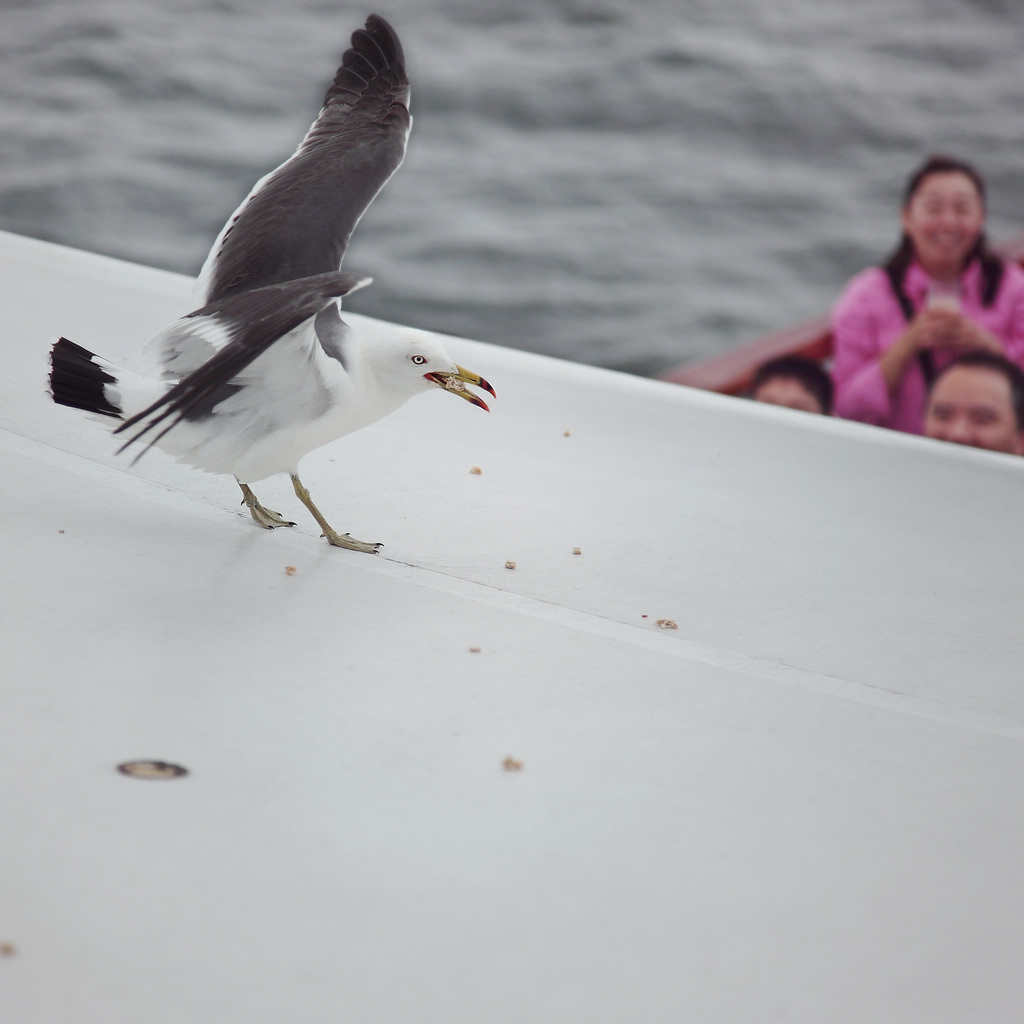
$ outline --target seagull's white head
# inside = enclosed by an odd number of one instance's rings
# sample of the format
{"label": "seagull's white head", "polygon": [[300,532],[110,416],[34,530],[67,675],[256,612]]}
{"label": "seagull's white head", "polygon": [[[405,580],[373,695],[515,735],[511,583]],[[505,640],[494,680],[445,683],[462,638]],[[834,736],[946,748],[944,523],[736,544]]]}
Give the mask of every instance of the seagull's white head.
{"label": "seagull's white head", "polygon": [[386,339],[375,340],[372,344],[372,362],[377,373],[390,387],[411,395],[437,387],[454,394],[487,411],[490,407],[477,395],[465,386],[471,384],[481,388],[496,398],[494,390],[484,378],[456,364],[435,335],[424,331],[403,330]]}

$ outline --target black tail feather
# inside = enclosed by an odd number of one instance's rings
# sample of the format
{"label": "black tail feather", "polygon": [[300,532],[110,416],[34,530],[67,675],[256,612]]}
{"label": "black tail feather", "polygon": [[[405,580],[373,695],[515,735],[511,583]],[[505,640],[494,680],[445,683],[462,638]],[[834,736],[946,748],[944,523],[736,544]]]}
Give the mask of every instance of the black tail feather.
{"label": "black tail feather", "polygon": [[104,370],[95,360],[94,353],[62,337],[52,346],[51,355],[50,390],[55,403],[96,413],[121,418],[122,411],[110,402],[105,393],[104,385],[116,383],[116,379]]}

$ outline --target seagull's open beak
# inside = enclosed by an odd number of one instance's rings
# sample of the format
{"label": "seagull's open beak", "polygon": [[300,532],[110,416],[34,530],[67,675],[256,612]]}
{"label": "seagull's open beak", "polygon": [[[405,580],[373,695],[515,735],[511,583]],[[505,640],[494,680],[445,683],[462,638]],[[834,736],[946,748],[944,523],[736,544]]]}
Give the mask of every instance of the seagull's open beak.
{"label": "seagull's open beak", "polygon": [[425,379],[489,412],[489,407],[484,401],[465,386],[468,382],[485,390],[494,397],[497,397],[491,385],[482,377],[456,364],[456,373],[430,372],[424,375]]}

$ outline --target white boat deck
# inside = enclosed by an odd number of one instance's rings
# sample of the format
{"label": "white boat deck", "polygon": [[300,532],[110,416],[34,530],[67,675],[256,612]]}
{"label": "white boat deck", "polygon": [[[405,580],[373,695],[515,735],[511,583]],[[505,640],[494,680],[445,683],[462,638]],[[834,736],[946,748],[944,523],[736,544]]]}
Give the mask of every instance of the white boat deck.
{"label": "white boat deck", "polygon": [[[103,425],[47,398],[47,345],[59,334],[123,362],[162,324],[189,309],[189,280],[8,235],[0,236],[3,683],[0,687],[0,1020],[8,1024],[336,1024],[340,1021],[491,1024],[1015,1022],[1024,1011],[1024,684],[1024,462],[455,339],[452,354],[496,386],[491,415],[437,394],[415,399],[393,417],[307,457],[302,479],[336,528],[386,545],[378,558],[328,547],[282,477],[256,489],[266,504],[299,521],[294,530],[259,531],[244,512],[233,480],[188,470],[153,452],[132,468]],[[125,777],[115,766],[142,758],[184,765],[189,776],[165,782]]]}

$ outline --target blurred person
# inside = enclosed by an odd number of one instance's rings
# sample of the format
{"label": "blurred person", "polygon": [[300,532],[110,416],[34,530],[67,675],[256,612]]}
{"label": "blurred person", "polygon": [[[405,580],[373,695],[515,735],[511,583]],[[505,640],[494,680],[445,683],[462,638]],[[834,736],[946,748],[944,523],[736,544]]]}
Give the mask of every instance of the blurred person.
{"label": "blurred person", "polygon": [[757,401],[803,411],[827,415],[831,414],[833,398],[833,383],[827,372],[815,361],[800,356],[786,356],[768,361],[758,368],[746,396]]}
{"label": "blurred person", "polygon": [[912,174],[906,186],[901,214],[902,239],[884,266],[866,269],[850,281],[832,313],[836,410],[839,416],[913,433],[921,433],[927,389],[937,372],[959,355],[978,351],[1004,356],[1019,365],[1024,361],[1024,269],[991,253],[985,237],[986,189],[982,176],[968,163],[947,156],[932,156]]}
{"label": "blurred person", "polygon": [[1004,453],[1019,455],[1024,454],[1024,370],[1003,357],[986,352],[972,352],[960,357],[939,372],[930,390],[926,406],[924,432],[928,437]]}

